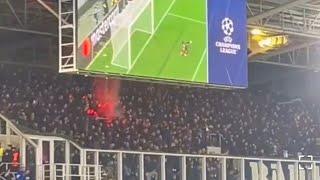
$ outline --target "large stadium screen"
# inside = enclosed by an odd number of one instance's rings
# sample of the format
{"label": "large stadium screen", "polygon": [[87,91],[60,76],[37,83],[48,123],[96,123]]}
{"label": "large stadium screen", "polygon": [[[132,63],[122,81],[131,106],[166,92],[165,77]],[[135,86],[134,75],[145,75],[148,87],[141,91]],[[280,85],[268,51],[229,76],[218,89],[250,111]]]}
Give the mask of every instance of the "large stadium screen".
{"label": "large stadium screen", "polygon": [[87,71],[101,74],[148,79],[153,79],[177,82],[237,87],[247,87],[247,48],[246,25],[246,0],[241,0],[78,0],[77,23],[77,69],[83,72]]}

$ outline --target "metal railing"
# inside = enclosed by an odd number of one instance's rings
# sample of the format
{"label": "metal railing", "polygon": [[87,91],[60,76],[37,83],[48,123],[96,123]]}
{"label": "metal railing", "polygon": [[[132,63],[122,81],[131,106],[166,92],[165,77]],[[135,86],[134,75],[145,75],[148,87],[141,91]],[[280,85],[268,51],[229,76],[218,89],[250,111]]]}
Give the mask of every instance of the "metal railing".
{"label": "metal railing", "polygon": [[56,163],[54,164],[44,164],[39,166],[40,170],[42,174],[40,178],[43,180],[63,180],[72,179],[91,180],[101,180],[101,173],[102,175],[101,168],[103,166],[97,165],[88,165],[70,164],[60,163]]}
{"label": "metal railing", "polygon": [[125,151],[101,150],[85,149],[85,164],[101,165],[102,171],[109,169],[115,172],[110,179],[116,179],[120,180],[124,179],[136,179],[145,180],[158,179],[162,180],[171,179],[174,177],[181,180],[189,180],[198,179],[205,180],[209,179],[226,180],[285,180],[320,180],[320,161],[303,160],[295,159],[281,159],[269,158],[247,157],[243,157],[220,155],[202,155],[186,154],[164,153],[145,152]]}

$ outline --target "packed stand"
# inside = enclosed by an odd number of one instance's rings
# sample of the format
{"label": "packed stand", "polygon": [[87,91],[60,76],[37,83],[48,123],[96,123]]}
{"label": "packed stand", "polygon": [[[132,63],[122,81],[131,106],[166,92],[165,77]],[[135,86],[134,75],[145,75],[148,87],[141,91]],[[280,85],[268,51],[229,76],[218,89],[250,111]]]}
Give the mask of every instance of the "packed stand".
{"label": "packed stand", "polygon": [[40,133],[53,133],[70,137],[82,146],[90,148],[120,149],[143,151],[152,151],[205,154],[209,136],[213,134],[220,134],[223,138],[222,145],[223,153],[246,156],[282,156],[284,150],[295,155],[299,152],[306,154],[315,154],[316,150],[315,142],[319,135],[319,123],[318,118],[319,106],[313,105],[306,105],[301,101],[279,104],[277,96],[267,91],[244,90],[240,91],[227,91],[189,87],[131,82],[122,82],[118,112],[119,116],[110,123],[95,117],[88,117],[87,110],[96,106],[92,92],[92,78],[67,75],[59,75],[43,70],[36,70],[30,71],[20,68],[0,65],[0,111],[17,124],[35,130]]}
{"label": "packed stand", "polygon": [[19,180],[27,180],[31,179],[31,175],[30,170],[29,170],[25,167],[21,167],[20,164],[20,153],[18,148],[10,144],[5,148],[0,142],[0,180],[14,179]]}

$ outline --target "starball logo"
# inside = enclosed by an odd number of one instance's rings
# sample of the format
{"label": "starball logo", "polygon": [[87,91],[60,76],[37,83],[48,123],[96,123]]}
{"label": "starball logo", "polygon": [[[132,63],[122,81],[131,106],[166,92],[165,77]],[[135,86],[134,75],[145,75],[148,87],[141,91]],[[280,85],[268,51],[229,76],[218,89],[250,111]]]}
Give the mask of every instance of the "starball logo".
{"label": "starball logo", "polygon": [[228,54],[235,55],[237,54],[240,49],[241,51],[241,45],[236,43],[232,43],[233,41],[232,36],[235,31],[233,20],[228,17],[225,17],[221,22],[221,29],[225,36],[223,39],[223,42],[219,41],[218,40],[215,44],[217,48],[219,48],[220,53],[224,54]]}
{"label": "starball logo", "polygon": [[222,21],[221,26],[222,30],[226,36],[224,39],[224,40],[226,43],[230,43],[232,42],[232,38],[231,37],[234,31],[233,21],[229,18],[224,18]]}

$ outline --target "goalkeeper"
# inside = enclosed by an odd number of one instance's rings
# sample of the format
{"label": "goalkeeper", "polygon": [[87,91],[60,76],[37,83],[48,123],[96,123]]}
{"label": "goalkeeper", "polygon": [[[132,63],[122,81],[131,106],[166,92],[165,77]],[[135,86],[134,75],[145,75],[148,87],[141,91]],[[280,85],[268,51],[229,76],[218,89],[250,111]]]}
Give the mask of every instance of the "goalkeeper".
{"label": "goalkeeper", "polygon": [[192,41],[183,41],[182,44],[180,52],[181,57],[182,56],[188,56],[190,52]]}

